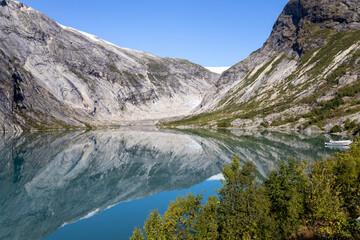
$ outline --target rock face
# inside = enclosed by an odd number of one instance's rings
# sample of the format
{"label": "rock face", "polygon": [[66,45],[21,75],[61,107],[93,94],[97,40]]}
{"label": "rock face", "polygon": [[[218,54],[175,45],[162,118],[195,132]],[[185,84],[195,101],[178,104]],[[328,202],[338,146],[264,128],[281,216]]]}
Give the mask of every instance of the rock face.
{"label": "rock face", "polygon": [[[325,130],[329,129],[334,123],[342,125],[346,119],[355,120],[359,119],[360,101],[360,0],[291,0],[286,6],[274,25],[272,33],[262,48],[251,54],[248,58],[225,71],[215,85],[209,92],[200,106],[194,113],[203,113],[196,118],[190,118],[183,120],[181,124],[191,124],[213,126],[217,125],[243,127],[260,127],[264,126],[275,127],[290,123],[286,128],[305,128],[311,125],[317,125]],[[339,116],[347,116],[340,119]]]}
{"label": "rock face", "polygon": [[205,93],[213,84],[217,80],[219,75],[211,72],[196,64],[180,59],[161,58],[154,55],[139,51],[121,48],[100,39],[95,36],[62,26],[48,17],[21,3],[11,0],[0,0],[0,128],[4,131],[18,131],[22,129],[34,129],[78,126],[120,124],[140,120],[150,120],[187,114],[201,101]]}
{"label": "rock face", "polygon": [[[321,29],[331,29],[340,32],[358,30],[360,30],[359,0],[339,0],[335,1],[329,0],[322,0],[318,1],[314,0],[291,0],[285,7],[283,11],[274,25],[272,33],[266,43],[279,52],[290,48],[294,50],[300,55],[304,54],[312,49],[325,45],[326,41],[320,36],[312,36],[312,33],[319,29],[311,29],[311,27],[315,28],[316,26]],[[309,36],[311,37],[311,41],[306,41]]]}

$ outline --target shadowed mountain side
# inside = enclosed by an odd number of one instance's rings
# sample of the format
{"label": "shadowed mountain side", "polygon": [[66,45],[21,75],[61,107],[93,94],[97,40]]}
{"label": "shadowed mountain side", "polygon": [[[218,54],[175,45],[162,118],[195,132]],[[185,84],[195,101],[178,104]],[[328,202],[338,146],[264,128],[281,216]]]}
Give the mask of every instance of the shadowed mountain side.
{"label": "shadowed mountain side", "polygon": [[296,136],[268,133],[220,132],[203,131],[181,132],[166,130],[153,129],[135,129],[83,132],[71,132],[63,134],[47,133],[39,134],[6,135],[0,138],[0,205],[0,239],[38,239],[46,237],[65,224],[71,223],[121,202],[147,197],[163,191],[186,188],[202,182],[221,171],[224,164],[229,163],[233,155],[237,154],[241,159],[253,158],[261,174],[267,174],[274,166],[278,159],[296,155],[313,158],[327,156],[329,152],[323,149],[323,140],[313,140]]}

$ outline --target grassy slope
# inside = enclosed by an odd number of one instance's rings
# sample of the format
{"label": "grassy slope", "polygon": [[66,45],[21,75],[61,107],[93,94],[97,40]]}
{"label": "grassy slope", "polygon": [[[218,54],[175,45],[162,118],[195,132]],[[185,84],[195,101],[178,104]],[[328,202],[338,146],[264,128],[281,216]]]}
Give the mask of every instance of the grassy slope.
{"label": "grassy slope", "polygon": [[[330,29],[320,30],[314,25],[315,31],[308,39],[320,38],[326,40],[327,44],[319,48],[312,49],[305,54],[298,60],[297,67],[282,83],[262,96],[260,101],[254,96],[245,102],[238,101],[242,96],[240,89],[254,83],[267,67],[272,64],[271,70],[265,73],[265,76],[269,76],[275,71],[277,66],[285,61],[291,61],[287,57],[282,56],[277,59],[273,58],[250,77],[246,76],[244,80],[227,96],[218,104],[218,110],[188,117],[179,121],[164,124],[168,126],[190,125],[201,126],[208,126],[229,127],[234,119],[252,119],[255,117],[264,117],[269,114],[276,112],[281,112],[294,106],[311,106],[311,112],[306,114],[295,116],[284,116],[270,123],[273,126],[277,126],[292,122],[294,123],[301,118],[306,118],[307,122],[302,127],[314,124],[322,128],[328,119],[355,113],[360,111],[360,102],[356,98],[356,94],[360,92],[360,83],[359,79],[352,85],[339,86],[339,79],[347,73],[357,71],[359,71],[359,66],[360,50],[353,50],[345,57],[343,63],[329,71],[325,79],[324,72],[333,61],[338,54],[348,49],[354,44],[360,41],[360,31],[344,33],[334,33]],[[316,101],[334,88],[337,89],[333,99],[323,102]],[[308,80],[294,86],[294,81],[304,75]],[[268,100],[274,91],[278,91],[279,93],[276,99]],[[267,123],[262,124],[266,127]]]}

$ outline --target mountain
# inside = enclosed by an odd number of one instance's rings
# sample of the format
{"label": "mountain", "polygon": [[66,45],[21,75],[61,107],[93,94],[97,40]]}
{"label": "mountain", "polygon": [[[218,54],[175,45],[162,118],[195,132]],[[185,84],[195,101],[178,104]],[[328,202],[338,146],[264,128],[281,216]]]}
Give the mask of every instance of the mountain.
{"label": "mountain", "polygon": [[360,117],[360,0],[291,0],[285,7],[274,26],[271,34],[261,49],[254,52],[246,59],[233,66],[223,73],[213,88],[209,91],[201,104],[194,112],[193,116],[169,124],[172,125],[191,125],[229,127],[260,128],[266,127],[275,129],[284,128],[298,129],[333,130],[336,125],[338,130],[345,129],[350,130],[355,129]]}
{"label": "mountain", "polygon": [[198,104],[219,76],[198,65],[182,59],[161,58],[148,53],[118,47],[95,36],[60,25],[45,15],[19,2],[11,0],[0,0],[0,102],[0,129],[4,131],[20,131],[26,129],[66,128],[104,125],[125,124],[135,121],[152,121],[160,118],[186,115]]}

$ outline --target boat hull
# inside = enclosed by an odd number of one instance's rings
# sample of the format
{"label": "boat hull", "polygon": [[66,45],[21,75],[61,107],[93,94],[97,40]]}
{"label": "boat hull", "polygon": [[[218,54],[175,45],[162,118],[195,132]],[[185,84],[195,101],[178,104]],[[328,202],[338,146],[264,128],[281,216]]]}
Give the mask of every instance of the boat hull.
{"label": "boat hull", "polygon": [[327,146],[348,146],[353,142],[351,141],[331,141],[324,144]]}

